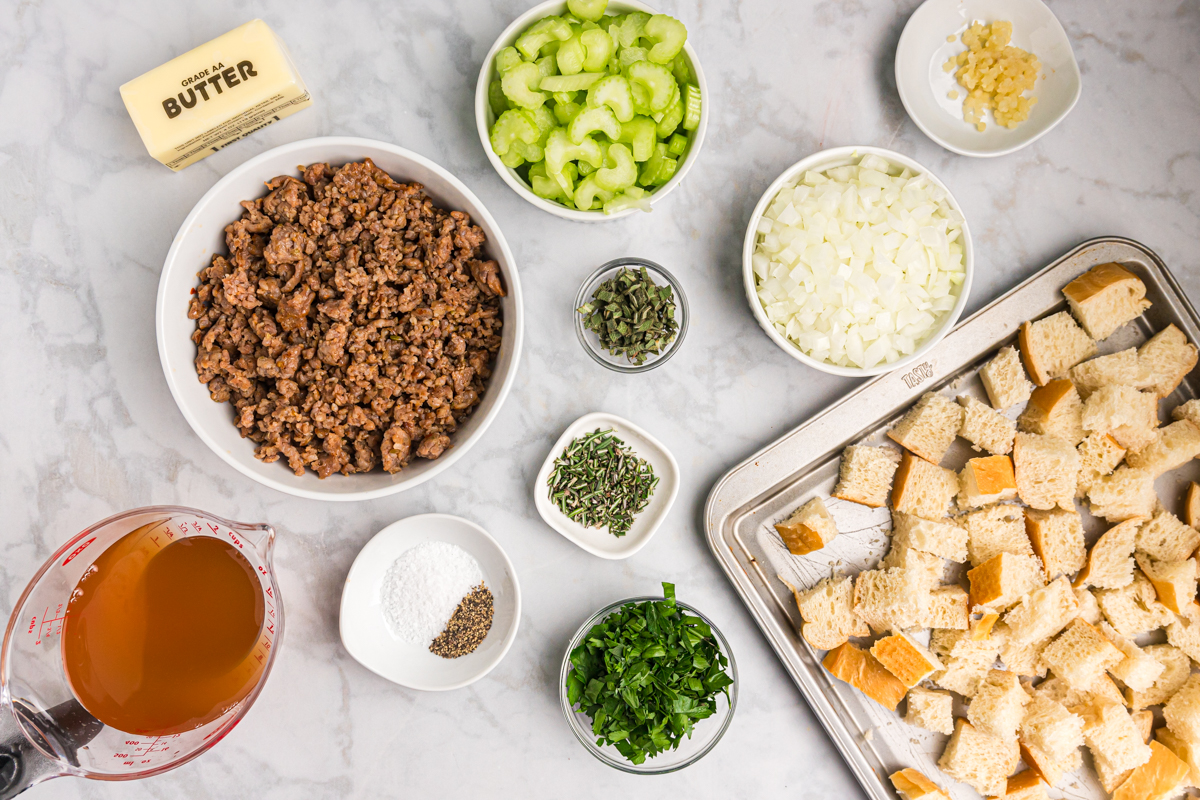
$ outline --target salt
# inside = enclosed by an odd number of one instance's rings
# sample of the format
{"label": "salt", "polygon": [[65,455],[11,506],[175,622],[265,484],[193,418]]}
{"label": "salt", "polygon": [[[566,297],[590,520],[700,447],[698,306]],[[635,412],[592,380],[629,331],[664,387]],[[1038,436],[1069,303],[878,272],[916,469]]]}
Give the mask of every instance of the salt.
{"label": "salt", "polygon": [[384,577],[381,593],[381,603],[388,628],[399,640],[416,645],[428,645],[441,633],[460,602],[477,586],[483,583],[483,576],[477,561],[463,549],[447,542],[428,541],[407,550],[392,563]]}

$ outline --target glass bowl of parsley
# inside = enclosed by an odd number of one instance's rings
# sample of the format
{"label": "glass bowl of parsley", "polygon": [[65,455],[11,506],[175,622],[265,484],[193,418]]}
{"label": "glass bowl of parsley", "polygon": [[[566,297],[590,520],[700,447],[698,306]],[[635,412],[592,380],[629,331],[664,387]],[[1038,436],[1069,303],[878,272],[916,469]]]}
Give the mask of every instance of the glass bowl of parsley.
{"label": "glass bowl of parsley", "polygon": [[636,597],[609,604],[584,622],[571,639],[560,672],[560,704],[573,734],[594,757],[610,766],[632,774],[664,774],[683,769],[706,755],[720,740],[730,724],[736,704],[738,686],[736,664],[726,639],[710,620],[694,608],[675,599],[674,585],[664,582],[664,597]]}

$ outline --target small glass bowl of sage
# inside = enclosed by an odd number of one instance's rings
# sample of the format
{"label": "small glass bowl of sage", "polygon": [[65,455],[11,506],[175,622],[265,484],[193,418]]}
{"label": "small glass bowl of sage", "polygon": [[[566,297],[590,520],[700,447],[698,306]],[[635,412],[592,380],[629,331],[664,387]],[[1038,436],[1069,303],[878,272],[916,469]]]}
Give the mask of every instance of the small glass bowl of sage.
{"label": "small glass bowl of sage", "polygon": [[578,339],[586,351],[596,362],[616,372],[631,374],[646,372],[666,362],[680,347],[688,328],[688,305],[680,283],[662,266],[641,258],[620,258],[604,264],[582,284],[574,304],[575,327]]}

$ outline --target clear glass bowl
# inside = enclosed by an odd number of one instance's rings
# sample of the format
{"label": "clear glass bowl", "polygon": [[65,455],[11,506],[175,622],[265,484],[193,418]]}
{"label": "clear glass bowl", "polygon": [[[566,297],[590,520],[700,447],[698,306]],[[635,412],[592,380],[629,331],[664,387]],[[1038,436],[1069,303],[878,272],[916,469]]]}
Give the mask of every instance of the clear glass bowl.
{"label": "clear glass bowl", "polygon": [[680,770],[696,762],[716,746],[730,725],[736,705],[739,684],[736,663],[728,642],[712,620],[688,604],[676,601],[681,610],[701,618],[710,626],[722,653],[728,660],[727,670],[733,681],[728,688],[728,701],[722,693],[717,696],[717,711],[713,716],[696,722],[690,738],[683,738],[677,750],[668,750],[637,765],[632,764],[612,745],[599,746],[591,729],[592,721],[586,714],[573,709],[567,697],[566,681],[571,668],[570,653],[581,644],[585,635],[593,626],[625,604],[649,601],[662,601],[663,597],[644,596],[625,599],[611,604],[601,609],[584,622],[572,637],[563,658],[559,679],[560,705],[572,732],[589,753],[605,764],[631,774],[664,774]]}
{"label": "clear glass bowl", "polygon": [[[649,371],[669,360],[680,347],[688,329],[689,315],[687,300],[680,283],[663,267],[653,262],[641,258],[627,257],[613,260],[603,265],[583,282],[572,308],[577,336],[587,353],[598,363],[609,369],[620,373],[633,374]],[[675,317],[678,327],[676,335],[660,353],[648,356],[644,363],[637,365],[624,356],[613,356],[601,346],[598,335],[584,327],[584,317],[575,310],[591,300],[593,294],[601,283],[611,278],[623,267],[634,269],[644,268],[656,285],[669,284],[673,289],[676,305]]]}

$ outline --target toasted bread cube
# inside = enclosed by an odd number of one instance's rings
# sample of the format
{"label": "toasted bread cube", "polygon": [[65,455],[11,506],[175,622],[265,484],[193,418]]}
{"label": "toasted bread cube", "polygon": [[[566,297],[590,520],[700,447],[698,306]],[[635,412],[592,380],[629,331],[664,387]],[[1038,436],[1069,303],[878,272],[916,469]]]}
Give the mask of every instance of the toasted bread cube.
{"label": "toasted bread cube", "polygon": [[889,779],[902,800],[950,800],[949,796],[919,771],[911,768],[907,768],[890,774]]}
{"label": "toasted bread cube", "polygon": [[1032,771],[1039,775],[1043,782],[1052,786],[1057,785],[1064,774],[1071,772],[1082,766],[1082,758],[1078,750],[1074,751],[1065,761],[1056,761],[1043,751],[1020,740],[1019,745],[1020,754],[1022,758]]}
{"label": "toasted bread cube", "polygon": [[1028,433],[1057,436],[1067,441],[1073,446],[1077,445],[1085,436],[1082,420],[1083,403],[1078,392],[1069,379],[1061,378],[1051,381],[1033,392],[1025,409],[1017,420],[1018,429]]}
{"label": "toasted bread cube", "polygon": [[1113,793],[1113,800],[1167,800],[1177,794],[1181,786],[1188,778],[1190,774],[1189,764],[1179,757],[1169,748],[1160,742],[1150,742],[1151,756],[1147,761],[1135,768]]}
{"label": "toasted bread cube", "polygon": [[1023,323],[1019,331],[1018,340],[1023,364],[1035,384],[1043,386],[1053,379],[1066,375],[1070,368],[1096,354],[1096,343],[1076,323],[1068,312],[1064,311],[1036,321]]}
{"label": "toasted bread cube", "polygon": [[838,533],[834,519],[825,506],[820,497],[814,497],[798,509],[785,521],[774,526],[789,551],[795,555],[804,555],[820,549],[829,544]]}
{"label": "toasted bread cube", "polygon": [[915,687],[909,690],[907,697],[907,711],[904,719],[908,724],[935,732],[950,735],[954,727],[953,708],[953,697],[949,692]]}
{"label": "toasted bread cube", "polygon": [[1141,387],[1162,398],[1169,396],[1178,386],[1183,379],[1196,365],[1198,356],[1197,349],[1175,325],[1171,324],[1142,345],[1138,350]]}
{"label": "toasted bread cube", "polygon": [[1102,341],[1124,325],[1142,314],[1151,304],[1145,297],[1146,285],[1135,275],[1116,263],[1107,263],[1098,265],[1069,283],[1062,290],[1072,314],[1091,338]]}
{"label": "toasted bread cube", "polygon": [[1044,692],[1034,691],[1031,696],[1020,725],[1019,736],[1021,743],[1035,747],[1055,762],[1065,762],[1084,743],[1082,731],[1084,722],[1081,717],[1071,712],[1063,705]]}
{"label": "toasted bread cube", "polygon": [[959,435],[974,445],[996,455],[1005,455],[1011,452],[1016,431],[1016,424],[996,411],[988,405],[970,396],[958,396],[958,402],[963,408],[963,419]]}
{"label": "toasted bread cube", "polygon": [[1133,580],[1134,561],[1133,556],[1135,547],[1136,535],[1140,520],[1131,519],[1112,527],[1097,540],[1090,551],[1085,568],[1077,575],[1075,582],[1075,586],[1092,586],[1102,589],[1117,589],[1127,585]]}
{"label": "toasted bread cube", "polygon": [[1029,643],[1023,643],[1013,638],[1010,631],[1005,623],[1001,622],[995,626],[994,633],[999,642],[999,657],[1004,669],[1021,677],[1040,678],[1046,677],[1047,667],[1040,656],[1050,639],[1044,639]]}
{"label": "toasted bread cube", "polygon": [[1200,786],[1200,742],[1192,743],[1180,737],[1164,726],[1157,729],[1154,736],[1158,742],[1169,749],[1182,761],[1188,765],[1189,771],[1185,784],[1194,787]]}
{"label": "toasted bread cube", "polygon": [[1026,594],[1042,586],[1044,581],[1040,563],[1032,555],[1018,555],[1002,552],[967,573],[970,584],[970,598],[973,606],[982,606],[1001,611],[1014,604]]}
{"label": "toasted bread cube", "polygon": [[877,568],[888,569],[904,569],[911,573],[916,586],[922,591],[928,593],[941,584],[945,563],[940,557],[910,548],[904,543],[893,539],[889,552],[879,564]]}
{"label": "toasted bread cube", "polygon": [[1197,565],[1195,559],[1189,559],[1182,561],[1157,561],[1142,553],[1137,553],[1135,557],[1139,567],[1153,585],[1159,602],[1176,614],[1183,613],[1186,606],[1195,599],[1197,592]]}
{"label": "toasted bread cube", "polygon": [[1153,586],[1140,570],[1135,570],[1130,584],[1119,589],[1098,591],[1097,600],[1107,620],[1122,636],[1135,637],[1171,624],[1175,619],[1175,615],[1158,601]]}
{"label": "toasted bread cube", "polygon": [[954,441],[961,426],[963,413],[961,406],[941,395],[931,392],[924,395],[886,435],[909,451],[932,463],[937,464]]}
{"label": "toasted bread cube", "polygon": [[893,523],[892,530],[893,543],[901,543],[915,550],[934,555],[959,563],[966,561],[968,535],[966,529],[951,521],[933,521],[893,511],[892,518]]}
{"label": "toasted bread cube", "polygon": [[1142,648],[1143,652],[1164,667],[1150,688],[1139,691],[1127,687],[1124,693],[1125,703],[1133,710],[1139,710],[1150,706],[1164,703],[1180,689],[1191,674],[1191,663],[1187,655],[1177,648],[1168,644],[1156,644]]}
{"label": "toasted bread cube", "polygon": [[823,666],[835,677],[849,684],[885,707],[894,711],[907,692],[906,687],[886,669],[869,653],[858,648],[848,642],[828,651],[822,662]]}
{"label": "toasted bread cube", "polygon": [[880,507],[885,504],[892,487],[893,477],[900,462],[900,454],[892,448],[851,445],[843,451],[839,474],[839,480],[832,493],[832,497],[872,507]]}
{"label": "toasted bread cube", "polygon": [[943,468],[905,451],[896,474],[891,497],[894,511],[929,519],[941,519],[947,516],[949,507],[958,491],[958,475],[951,470]]}
{"label": "toasted bread cube", "polygon": [[1160,662],[1145,652],[1130,640],[1123,637],[1107,623],[1101,623],[1100,628],[1102,633],[1124,654],[1124,659],[1109,670],[1111,674],[1132,690],[1143,691],[1151,688],[1165,669]]}
{"label": "toasted bread cube", "polygon": [[989,560],[1002,551],[1020,555],[1033,555],[1034,551],[1026,532],[1022,507],[1014,505],[998,504],[971,512],[960,518],[968,533],[968,551],[971,564],[977,566]]}
{"label": "toasted bread cube", "polygon": [[854,615],[853,607],[853,578],[846,576],[826,577],[809,590],[801,591],[784,580],[780,579],[792,592],[803,621],[802,637],[816,649],[825,650],[831,649],[845,642],[852,636],[869,636],[870,630],[866,623]]}
{"label": "toasted bread cube", "polygon": [[[1102,781],[1104,772],[1115,775],[1139,766],[1150,758],[1151,752],[1130,714],[1121,703],[1095,698],[1083,713],[1084,723],[1084,738],[1096,762],[1102,762],[1106,769],[1101,773]],[[1097,763],[1098,773],[1101,765]]]}
{"label": "toasted bread cube", "polygon": [[1148,745],[1153,739],[1154,712],[1146,708],[1145,710],[1137,711],[1130,710],[1130,715],[1134,722],[1144,742]]}
{"label": "toasted bread cube", "polygon": [[1100,631],[1082,620],[1074,619],[1062,633],[1043,650],[1042,658],[1055,675],[1064,679],[1072,688],[1086,690],[1109,669],[1121,661],[1124,656]]}
{"label": "toasted bread cube", "polygon": [[959,717],[956,721],[955,729],[938,763],[942,770],[953,779],[966,783],[985,795],[997,795],[1005,792],[1007,777],[1015,771],[1020,758],[1019,749],[1015,738],[1005,739],[989,735],[977,729],[968,721]]}
{"label": "toasted bread cube", "polygon": [[1200,664],[1200,605],[1193,603],[1185,609],[1183,614],[1175,615],[1173,619],[1167,626],[1167,638],[1169,643],[1183,652],[1194,661]]}
{"label": "toasted bread cube", "polygon": [[870,652],[881,664],[908,688],[912,688],[923,680],[942,668],[940,660],[926,648],[903,633],[899,633],[879,639],[871,648]]}
{"label": "toasted bread cube", "polygon": [[1027,378],[1016,350],[1012,345],[1000,350],[996,356],[981,369],[980,376],[993,407],[1001,411],[1028,399],[1034,387]]}
{"label": "toasted bread cube", "polygon": [[1109,433],[1093,433],[1086,437],[1077,447],[1080,458],[1080,470],[1077,483],[1076,498],[1085,497],[1090,488],[1101,478],[1111,474],[1124,458],[1126,451]]}
{"label": "toasted bread cube", "polygon": [[993,636],[975,640],[969,631],[934,629],[931,638],[931,649],[941,660],[945,668],[933,676],[934,683],[941,687],[968,697],[974,696],[982,680],[994,665],[998,652],[998,642]]}
{"label": "toasted bread cube", "polygon": [[1141,375],[1138,363],[1137,348],[1129,348],[1117,353],[1097,357],[1081,363],[1071,369],[1069,375],[1081,397],[1085,399],[1101,387],[1108,385],[1123,385],[1136,388],[1139,384]]}
{"label": "toasted bread cube", "polygon": [[1035,555],[1041,560],[1046,578],[1050,580],[1064,574],[1073,575],[1083,567],[1086,561],[1086,550],[1082,519],[1077,511],[1060,509],[1040,510],[1026,508],[1024,512],[1025,520],[1025,531]]}
{"label": "toasted bread cube", "polygon": [[991,670],[984,678],[968,708],[968,720],[977,730],[990,735],[1007,738],[1013,737],[1021,723],[1029,696],[1021,686],[1018,676],[1014,673],[1002,670]]}
{"label": "toasted bread cube", "polygon": [[1193,481],[1189,485],[1186,491],[1185,500],[1185,518],[1186,524],[1194,528],[1200,525],[1200,484]]}
{"label": "toasted bread cube", "polygon": [[967,592],[960,586],[953,584],[935,587],[931,592],[926,612],[919,622],[921,628],[939,628],[955,630],[967,630],[969,626],[969,598]]}
{"label": "toasted bread cube", "polygon": [[1009,632],[1009,641],[1015,648],[1047,640],[1062,631],[1078,614],[1079,604],[1068,579],[1062,576],[1043,587],[1034,590],[1020,600],[1017,605],[1005,614],[1004,621]]}
{"label": "toasted bread cube", "polygon": [[1087,493],[1089,509],[1093,515],[1102,517],[1112,524],[1134,519],[1148,519],[1153,515],[1157,500],[1154,487],[1154,478],[1147,472],[1122,465],[1110,475],[1098,479]]}
{"label": "toasted bread cube", "polygon": [[1006,454],[969,459],[959,476],[959,506],[965,509],[976,508],[994,503],[1016,499],[1017,489],[1011,460]]}
{"label": "toasted bread cube", "polygon": [[1047,800],[1047,795],[1045,791],[1041,777],[1037,771],[1031,768],[1011,776],[1007,779],[1005,793],[1001,800]]}
{"label": "toasted bread cube", "polygon": [[1099,388],[1088,397],[1082,408],[1081,423],[1084,430],[1089,433],[1105,433],[1111,435],[1120,446],[1128,450],[1142,447],[1152,442],[1159,423],[1156,396],[1125,385],[1108,385]]}
{"label": "toasted bread cube", "polygon": [[1079,604],[1078,617],[1093,625],[1098,625],[1102,618],[1102,614],[1096,597],[1094,593],[1084,587],[1073,587],[1074,593]]}
{"label": "toasted bread cube", "polygon": [[857,577],[854,588],[854,613],[876,631],[892,630],[897,632],[917,625],[928,606],[928,591],[916,570],[892,568],[863,571]]}
{"label": "toasted bread cube", "polygon": [[1072,445],[1059,437],[1018,432],[1016,436],[1013,457],[1018,495],[1024,503],[1034,508],[1045,510],[1058,506],[1067,510],[1074,510],[1074,499],[1080,465],[1079,455]]}
{"label": "toasted bread cube", "polygon": [[1142,524],[1137,533],[1136,540],[1136,549],[1159,561],[1183,561],[1190,557],[1200,545],[1200,533],[1168,511],[1160,508],[1149,521]]}
{"label": "toasted bread cube", "polygon": [[1172,419],[1177,420],[1187,420],[1192,422],[1193,424],[1200,425],[1200,399],[1192,399],[1174,408],[1171,413]]}
{"label": "toasted bread cube", "polygon": [[1157,430],[1153,440],[1142,448],[1130,451],[1126,456],[1126,463],[1132,468],[1145,470],[1156,478],[1189,462],[1200,455],[1200,427],[1187,420],[1179,420]]}

